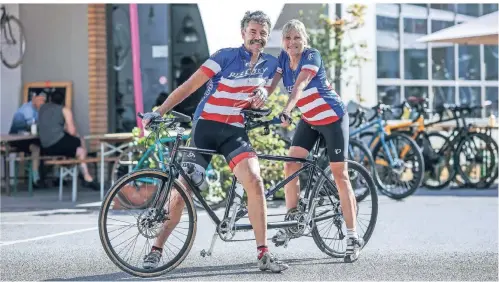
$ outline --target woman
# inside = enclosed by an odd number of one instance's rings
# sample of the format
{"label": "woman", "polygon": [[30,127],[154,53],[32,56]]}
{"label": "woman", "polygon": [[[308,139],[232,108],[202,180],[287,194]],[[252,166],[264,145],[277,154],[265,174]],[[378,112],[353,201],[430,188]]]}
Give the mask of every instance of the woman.
{"label": "woman", "polygon": [[[277,72],[273,79],[272,85],[269,93],[273,91],[282,77],[286,91],[290,96],[283,111],[280,116],[283,126],[288,126],[291,120],[290,118],[292,109],[297,105],[302,115],[296,129],[288,155],[292,157],[306,158],[321,133],[324,136],[332,172],[339,191],[341,205],[347,228],[347,247],[344,262],[352,262],[357,260],[364,242],[357,234],[355,227],[356,217],[356,200],[349,180],[346,163],[348,146],[349,130],[348,116],[344,104],[328,82],[324,66],[319,51],[306,45],[308,37],[304,24],[298,20],[292,19],[283,27],[282,38],[283,49],[278,57],[279,65]],[[298,177],[285,186],[286,207],[288,211],[297,207],[299,196]],[[285,174],[287,178],[301,168],[301,163],[285,163]],[[280,230],[273,239],[275,243],[283,243],[286,239],[285,230]]]}

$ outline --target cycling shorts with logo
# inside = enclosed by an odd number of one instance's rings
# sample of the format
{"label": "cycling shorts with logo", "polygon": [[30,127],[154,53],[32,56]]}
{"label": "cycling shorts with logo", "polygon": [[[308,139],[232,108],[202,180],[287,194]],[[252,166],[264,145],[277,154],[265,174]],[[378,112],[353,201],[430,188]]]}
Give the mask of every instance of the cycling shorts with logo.
{"label": "cycling shorts with logo", "polygon": [[[200,119],[194,122],[190,141],[188,146],[202,149],[215,150],[224,156],[231,170],[241,161],[247,158],[256,157],[256,154],[251,145],[246,130],[240,127],[236,127],[229,124],[208,120]],[[196,153],[197,152],[183,152],[182,165],[184,168],[189,164],[194,164],[196,171],[204,173],[211,160],[212,155]]]}
{"label": "cycling shorts with logo", "polygon": [[323,125],[311,125],[301,119],[298,124],[293,138],[292,145],[304,148],[308,151],[311,151],[319,136],[320,133],[324,138],[330,162],[343,162],[348,158],[349,128],[348,114],[344,114],[339,120],[329,124]]}

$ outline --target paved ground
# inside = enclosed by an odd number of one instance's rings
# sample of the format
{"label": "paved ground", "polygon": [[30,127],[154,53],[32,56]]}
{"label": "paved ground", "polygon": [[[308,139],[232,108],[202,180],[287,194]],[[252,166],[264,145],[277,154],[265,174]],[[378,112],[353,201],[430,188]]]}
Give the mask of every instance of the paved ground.
{"label": "paved ground", "polygon": [[[282,274],[263,273],[255,268],[255,250],[254,241],[231,243],[217,241],[213,257],[201,258],[199,252],[208,246],[215,227],[204,212],[199,212],[199,224],[195,243],[188,257],[178,268],[168,274],[154,280],[222,280],[226,281],[243,280],[482,280],[498,280],[498,214],[497,187],[489,190],[481,191],[468,189],[458,190],[447,190],[436,192],[420,189],[417,194],[403,201],[394,201],[381,196],[378,220],[374,234],[358,262],[354,264],[344,264],[342,260],[330,258],[318,250],[311,238],[299,238],[291,242],[288,248],[271,248],[276,254],[290,264],[291,268]],[[1,280],[138,280],[122,272],[109,260],[101,245],[97,231],[98,203],[84,205],[89,202],[98,201],[98,193],[83,190],[79,201],[76,205],[69,202],[69,191],[64,203],[57,202],[57,193],[40,192],[33,198],[18,196],[14,198],[2,196],[0,255]],[[283,213],[283,207],[278,205],[269,209],[270,213]],[[253,233],[240,233],[245,238]]]}

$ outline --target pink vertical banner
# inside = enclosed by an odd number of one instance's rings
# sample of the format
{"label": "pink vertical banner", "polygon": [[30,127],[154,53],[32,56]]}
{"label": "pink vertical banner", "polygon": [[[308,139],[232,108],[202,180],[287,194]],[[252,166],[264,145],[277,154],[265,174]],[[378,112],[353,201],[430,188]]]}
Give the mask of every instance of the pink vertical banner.
{"label": "pink vertical banner", "polygon": [[130,12],[131,43],[132,51],[132,63],[133,77],[134,93],[134,97],[136,116],[137,127],[141,129],[141,137],[143,133],[141,119],[136,115],[140,112],[144,113],[143,104],[142,86],[141,77],[140,54],[139,25],[137,4],[130,4],[129,10]]}

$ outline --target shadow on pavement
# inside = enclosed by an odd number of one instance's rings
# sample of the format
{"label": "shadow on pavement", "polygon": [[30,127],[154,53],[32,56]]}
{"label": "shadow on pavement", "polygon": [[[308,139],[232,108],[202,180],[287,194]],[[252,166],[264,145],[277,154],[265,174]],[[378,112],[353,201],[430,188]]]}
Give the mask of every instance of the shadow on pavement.
{"label": "shadow on pavement", "polygon": [[[176,280],[194,278],[200,278],[213,276],[259,274],[267,274],[280,275],[269,272],[262,272],[256,267],[256,263],[245,263],[241,264],[219,265],[214,266],[192,267],[178,268],[169,273],[159,277],[143,279],[149,281],[159,281],[172,279]],[[44,280],[47,281],[88,281],[117,280],[134,281],[142,278],[135,277],[122,272],[117,272],[108,274],[77,277],[66,279],[54,278],[56,279]],[[284,260],[289,266],[317,263],[329,263],[333,264],[340,263],[344,263],[342,260],[329,258],[305,258],[303,259],[294,259]],[[277,279],[280,276],[276,276]]]}

